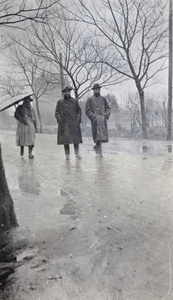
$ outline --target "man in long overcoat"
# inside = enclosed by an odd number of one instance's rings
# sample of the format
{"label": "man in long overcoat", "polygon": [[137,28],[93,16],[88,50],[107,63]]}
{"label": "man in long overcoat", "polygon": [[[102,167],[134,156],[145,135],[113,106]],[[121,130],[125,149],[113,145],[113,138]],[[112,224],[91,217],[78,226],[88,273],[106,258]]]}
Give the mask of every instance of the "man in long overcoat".
{"label": "man in long overcoat", "polygon": [[76,158],[82,158],[79,154],[79,143],[82,143],[82,138],[80,126],[81,121],[82,111],[80,107],[77,99],[71,97],[71,92],[72,88],[68,86],[67,86],[62,90],[63,94],[63,98],[58,101],[56,106],[55,113],[55,117],[57,121],[58,125],[58,129],[57,144],[61,144],[64,145],[64,149],[66,157],[66,159],[69,159],[70,153],[70,145],[68,144],[74,144],[74,150]]}
{"label": "man in long overcoat", "polygon": [[110,114],[110,108],[106,99],[100,95],[100,90],[101,86],[97,83],[93,85],[93,87],[94,95],[87,99],[85,109],[86,114],[91,121],[92,134],[94,143],[95,143],[94,149],[97,155],[101,157],[102,157],[102,142],[108,142],[108,136],[107,119],[109,118]]}

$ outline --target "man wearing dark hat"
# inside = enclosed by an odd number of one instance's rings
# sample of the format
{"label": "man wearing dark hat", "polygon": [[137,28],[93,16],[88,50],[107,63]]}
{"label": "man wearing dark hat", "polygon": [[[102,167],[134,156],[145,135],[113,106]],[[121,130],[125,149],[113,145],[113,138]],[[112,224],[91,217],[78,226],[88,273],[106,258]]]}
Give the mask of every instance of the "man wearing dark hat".
{"label": "man wearing dark hat", "polygon": [[29,159],[33,159],[34,157],[32,153],[34,147],[35,141],[36,123],[36,119],[34,110],[31,106],[31,101],[33,101],[33,99],[29,96],[28,96],[23,99],[23,104],[18,106],[15,112],[14,116],[18,121],[16,135],[16,142],[17,146],[20,146],[20,153],[22,157],[24,154],[24,146],[28,146],[28,155]]}
{"label": "man wearing dark hat", "polygon": [[58,125],[58,131],[57,144],[63,144],[66,157],[67,160],[69,160],[70,154],[70,144],[74,144],[74,150],[76,158],[82,158],[79,154],[79,143],[82,143],[82,138],[80,126],[81,121],[82,111],[77,100],[76,99],[71,97],[71,92],[72,88],[68,86],[67,86],[62,90],[63,96],[63,98],[58,101],[56,106],[55,113],[55,117],[57,121]]}
{"label": "man wearing dark hat", "polygon": [[93,90],[94,94],[93,96],[87,99],[85,109],[86,114],[91,121],[92,134],[94,143],[95,143],[94,149],[97,155],[101,157],[102,157],[102,142],[108,142],[108,138],[107,119],[109,118],[110,114],[110,108],[106,99],[100,95],[100,91],[101,87],[97,82],[93,86]]}

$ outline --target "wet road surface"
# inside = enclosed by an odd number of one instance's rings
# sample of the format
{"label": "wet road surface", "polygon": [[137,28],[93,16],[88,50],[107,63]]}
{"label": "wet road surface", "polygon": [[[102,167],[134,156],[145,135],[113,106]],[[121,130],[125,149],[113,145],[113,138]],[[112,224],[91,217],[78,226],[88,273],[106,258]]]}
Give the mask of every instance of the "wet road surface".
{"label": "wet road surface", "polygon": [[173,215],[173,182],[172,178],[173,170],[172,144],[166,142],[142,141],[136,141],[117,139],[110,139],[109,143],[103,145],[104,158],[96,158],[91,139],[85,139],[81,147],[82,160],[75,159],[72,146],[70,162],[65,160],[62,146],[56,146],[56,135],[38,135],[34,152],[35,160],[28,160],[27,151],[22,159],[19,155],[19,150],[15,145],[15,133],[0,131],[3,160],[9,187],[13,200],[18,221],[20,226],[15,232],[15,238],[29,241],[30,248],[25,251],[31,251],[32,258],[17,269],[14,275],[15,283],[9,290],[6,299],[20,300],[49,300],[84,299],[103,300],[107,299],[114,300],[169,300],[173,299],[172,285]]}

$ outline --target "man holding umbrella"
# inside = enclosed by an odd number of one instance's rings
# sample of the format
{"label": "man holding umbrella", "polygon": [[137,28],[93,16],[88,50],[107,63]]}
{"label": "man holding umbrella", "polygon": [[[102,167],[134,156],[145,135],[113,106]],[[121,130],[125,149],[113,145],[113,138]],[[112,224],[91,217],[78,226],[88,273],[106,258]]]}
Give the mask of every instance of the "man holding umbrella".
{"label": "man holding umbrella", "polygon": [[15,112],[14,116],[18,121],[16,135],[16,142],[17,146],[20,146],[20,155],[23,156],[24,154],[24,146],[28,146],[28,155],[29,159],[33,159],[34,157],[32,153],[34,147],[35,141],[36,123],[36,119],[34,110],[31,106],[31,102],[34,100],[29,96],[26,96],[26,97],[21,100],[23,100],[23,104],[18,106]]}

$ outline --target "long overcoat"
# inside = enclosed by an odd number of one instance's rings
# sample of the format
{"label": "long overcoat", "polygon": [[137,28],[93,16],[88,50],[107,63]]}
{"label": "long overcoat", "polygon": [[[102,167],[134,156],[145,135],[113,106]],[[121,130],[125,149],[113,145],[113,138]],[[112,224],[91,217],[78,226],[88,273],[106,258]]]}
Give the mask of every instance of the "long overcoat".
{"label": "long overcoat", "polygon": [[23,104],[24,105],[19,105],[16,110],[14,116],[18,121],[16,133],[16,142],[17,146],[34,146],[35,142],[36,123],[36,119],[34,109],[30,106],[31,107],[27,107]]}
{"label": "long overcoat", "polygon": [[55,117],[57,121],[58,125],[57,140],[57,144],[75,144],[82,143],[82,138],[80,126],[81,121],[82,111],[77,100],[71,97],[70,98],[58,100],[55,111]]}
{"label": "long overcoat", "polygon": [[85,110],[86,114],[91,121],[91,126],[93,139],[96,144],[97,141],[108,142],[108,136],[107,119],[109,118],[110,114],[110,108],[107,101],[104,97],[100,96],[96,97],[97,96],[93,96],[89,98],[88,98],[86,102]]}

